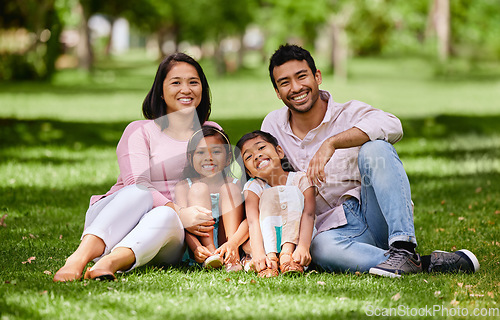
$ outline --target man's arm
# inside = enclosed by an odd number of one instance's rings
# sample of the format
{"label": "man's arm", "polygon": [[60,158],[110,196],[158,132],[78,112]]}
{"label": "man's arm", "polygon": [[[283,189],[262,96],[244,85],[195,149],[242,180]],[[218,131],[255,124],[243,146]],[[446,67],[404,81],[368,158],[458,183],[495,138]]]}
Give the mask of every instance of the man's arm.
{"label": "man's arm", "polygon": [[369,136],[364,132],[358,128],[354,127],[331,137],[325,140],[311,160],[307,171],[307,175],[310,182],[314,185],[319,185],[323,182],[325,182],[325,166],[333,155],[336,149],[355,147],[359,146],[370,140]]}

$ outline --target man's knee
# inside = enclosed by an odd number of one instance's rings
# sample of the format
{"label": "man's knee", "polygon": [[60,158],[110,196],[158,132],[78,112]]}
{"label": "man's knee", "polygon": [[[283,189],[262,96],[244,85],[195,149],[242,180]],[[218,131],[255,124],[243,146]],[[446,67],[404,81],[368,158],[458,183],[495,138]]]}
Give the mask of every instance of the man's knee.
{"label": "man's knee", "polygon": [[374,141],[369,141],[363,144],[360,149],[359,154],[359,158],[371,158],[371,157],[383,155],[389,152],[392,152],[393,148],[392,144],[384,140],[372,140]]}
{"label": "man's knee", "polygon": [[365,169],[376,168],[382,169],[388,167],[388,159],[395,156],[395,152],[394,147],[389,142],[382,140],[376,140],[372,141],[369,141],[362,145],[359,152],[358,159],[358,165],[361,172],[363,172]]}

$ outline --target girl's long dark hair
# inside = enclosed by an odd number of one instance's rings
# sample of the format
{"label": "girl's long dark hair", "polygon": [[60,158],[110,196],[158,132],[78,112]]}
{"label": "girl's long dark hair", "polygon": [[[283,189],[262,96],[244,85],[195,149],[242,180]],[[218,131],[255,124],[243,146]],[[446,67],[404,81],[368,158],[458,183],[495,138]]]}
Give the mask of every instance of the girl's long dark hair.
{"label": "girl's long dark hair", "polygon": [[[236,145],[235,152],[235,159],[241,158],[241,149],[244,144],[248,141],[255,138],[260,137],[265,141],[271,144],[276,148],[280,145],[277,140],[274,136],[267,132],[259,130],[256,130],[246,134],[240,138]],[[284,171],[292,172],[296,171],[291,164],[288,159],[286,155],[281,159],[281,165]],[[246,174],[247,180],[251,178],[248,174],[246,168],[243,168]]]}
{"label": "girl's long dark hair", "polygon": [[167,117],[163,117],[167,114],[167,107],[165,102],[162,98],[163,92],[163,83],[168,73],[176,63],[183,62],[190,64],[196,69],[202,85],[202,94],[200,103],[196,110],[199,123],[202,124],[209,119],[211,111],[211,95],[209,85],[206,77],[202,68],[198,62],[187,54],[181,53],[174,53],[165,58],[160,64],[156,73],[153,84],[143,102],[142,110],[143,114],[146,119],[157,119],[161,118],[161,127],[164,128],[168,127],[168,121]]}

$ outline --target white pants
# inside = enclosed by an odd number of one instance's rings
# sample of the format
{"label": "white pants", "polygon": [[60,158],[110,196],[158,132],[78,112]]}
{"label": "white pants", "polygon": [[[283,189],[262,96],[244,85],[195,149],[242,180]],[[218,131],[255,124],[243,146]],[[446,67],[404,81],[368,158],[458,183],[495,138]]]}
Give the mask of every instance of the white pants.
{"label": "white pants", "polygon": [[151,194],[146,187],[138,185],[131,185],[123,188],[109,196],[102,199],[90,206],[86,214],[85,225],[82,238],[89,233],[102,239],[105,244],[105,250],[102,256],[95,259],[95,261],[110,253],[114,248],[121,247],[131,248],[135,255],[135,264],[127,271],[150,262],[157,265],[171,265],[180,262],[184,251],[184,228],[177,214],[172,208],[163,206],[152,209],[153,201]]}

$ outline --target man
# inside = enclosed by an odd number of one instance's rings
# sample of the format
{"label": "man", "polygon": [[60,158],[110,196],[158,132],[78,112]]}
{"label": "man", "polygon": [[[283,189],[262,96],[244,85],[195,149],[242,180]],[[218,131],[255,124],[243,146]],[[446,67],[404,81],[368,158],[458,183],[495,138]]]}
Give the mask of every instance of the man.
{"label": "man", "polygon": [[321,71],[317,70],[313,59],[308,51],[300,47],[286,44],[280,47],[270,59],[269,72],[276,93],[286,106],[268,114],[262,124],[262,130],[273,134],[278,140],[295,169],[307,172],[308,178],[318,186],[316,221],[317,232],[311,244],[311,255],[314,263],[326,271],[357,271],[398,278],[402,274],[426,271],[454,271],[475,272],[480,268],[477,259],[468,249],[450,253],[436,250],[429,256],[420,256],[415,251],[417,243],[415,236],[410,186],[406,173],[393,146],[403,135],[401,123],[395,116],[355,100],[344,103],[334,102],[329,92],[318,89],[322,81]]}

